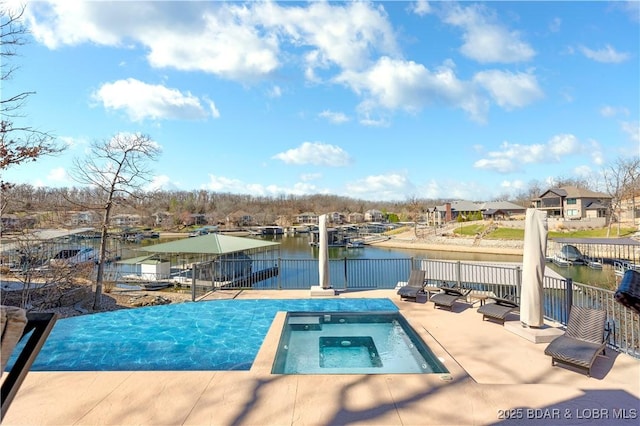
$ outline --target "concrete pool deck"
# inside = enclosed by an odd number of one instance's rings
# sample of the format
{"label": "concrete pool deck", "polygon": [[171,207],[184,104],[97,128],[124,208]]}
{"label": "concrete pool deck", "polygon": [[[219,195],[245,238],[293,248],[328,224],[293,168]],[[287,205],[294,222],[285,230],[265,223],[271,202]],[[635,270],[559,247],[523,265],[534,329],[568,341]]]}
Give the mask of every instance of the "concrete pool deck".
{"label": "concrete pool deck", "polygon": [[[550,358],[543,353],[546,344],[535,344],[509,331],[499,324],[482,320],[475,307],[465,303],[458,303],[452,312],[433,308],[433,303],[420,304],[401,300],[393,289],[341,293],[340,298],[387,297],[393,301],[434,352],[444,360],[451,375],[271,375],[270,371],[277,344],[283,316],[277,316],[250,371],[130,372],[30,372],[3,420],[3,425],[127,425],[131,424],[168,425],[336,425],[352,424],[373,425],[477,425],[501,423],[564,424],[637,424],[640,414],[640,360],[607,349],[607,357],[597,357],[591,378],[563,367],[552,367]],[[260,299],[309,297],[309,290],[222,292],[215,293],[216,298]]]}

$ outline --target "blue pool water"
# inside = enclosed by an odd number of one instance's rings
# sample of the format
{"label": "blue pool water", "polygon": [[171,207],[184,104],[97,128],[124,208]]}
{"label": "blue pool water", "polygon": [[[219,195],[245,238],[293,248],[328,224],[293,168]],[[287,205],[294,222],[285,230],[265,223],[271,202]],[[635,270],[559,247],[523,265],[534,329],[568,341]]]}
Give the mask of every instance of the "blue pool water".
{"label": "blue pool water", "polygon": [[321,299],[221,300],[203,302],[175,304],[118,311],[61,319],[56,324],[32,367],[31,371],[82,371],[233,370],[249,370],[278,311],[344,311],[353,312],[376,311],[397,311],[396,305],[389,299],[364,299]]}
{"label": "blue pool water", "polygon": [[446,368],[398,311],[388,312],[310,312],[289,312],[284,324],[272,370],[275,374],[395,374],[412,373],[416,374],[449,373]]}

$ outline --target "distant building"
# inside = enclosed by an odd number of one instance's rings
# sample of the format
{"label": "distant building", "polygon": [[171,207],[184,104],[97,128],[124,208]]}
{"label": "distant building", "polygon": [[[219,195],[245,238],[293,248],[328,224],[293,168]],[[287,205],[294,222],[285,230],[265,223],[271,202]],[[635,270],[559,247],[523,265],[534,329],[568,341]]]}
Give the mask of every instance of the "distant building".
{"label": "distant building", "polygon": [[74,226],[87,225],[93,225],[99,221],[99,217],[97,213],[92,211],[84,211],[80,212],[69,212],[69,223]]}
{"label": "distant building", "polygon": [[561,218],[569,220],[577,220],[591,218],[606,218],[611,204],[611,197],[606,194],[572,186],[548,189],[537,198],[533,200],[533,207],[547,212],[547,217],[552,218]]}
{"label": "distant building", "polygon": [[498,201],[496,202],[487,202],[482,204],[480,208],[484,219],[505,220],[515,217],[525,215],[526,211],[525,207],[506,201]]}
{"label": "distant building", "polygon": [[344,223],[345,219],[345,215],[339,212],[332,212],[327,214],[328,219],[330,223],[336,224],[340,224]]}
{"label": "distant building", "polygon": [[372,210],[367,210],[364,214],[364,221],[367,222],[382,222],[384,219],[384,215],[381,211],[374,209],[370,209]]}
{"label": "distant building", "polygon": [[353,224],[356,223],[362,223],[364,220],[364,214],[363,214],[359,212],[352,212],[347,215],[347,218],[348,222]]}
{"label": "distant building", "polygon": [[140,225],[141,221],[140,215],[136,214],[118,214],[111,217],[111,222],[114,226],[121,227],[127,227]]}
{"label": "distant building", "polygon": [[312,212],[306,212],[300,214],[296,216],[296,222],[299,224],[303,224],[307,225],[318,224],[318,215]]}

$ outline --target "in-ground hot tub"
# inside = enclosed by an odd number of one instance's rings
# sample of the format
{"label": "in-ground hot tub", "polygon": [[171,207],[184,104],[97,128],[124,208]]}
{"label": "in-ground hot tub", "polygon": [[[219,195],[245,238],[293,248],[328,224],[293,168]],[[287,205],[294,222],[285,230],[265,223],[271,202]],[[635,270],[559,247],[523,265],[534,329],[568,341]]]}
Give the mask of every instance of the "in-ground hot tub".
{"label": "in-ground hot tub", "polygon": [[272,370],[272,374],[446,374],[450,373],[399,312],[287,312]]}

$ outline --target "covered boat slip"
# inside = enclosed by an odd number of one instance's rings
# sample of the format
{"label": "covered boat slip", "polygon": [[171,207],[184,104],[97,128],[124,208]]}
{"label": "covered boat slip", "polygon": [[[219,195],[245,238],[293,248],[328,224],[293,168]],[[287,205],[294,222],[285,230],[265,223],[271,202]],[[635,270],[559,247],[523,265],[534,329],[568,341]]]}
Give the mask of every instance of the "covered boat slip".
{"label": "covered boat slip", "polygon": [[135,265],[136,273],[126,274],[118,273],[111,279],[119,283],[133,283],[145,288],[160,288],[171,284],[200,289],[197,291],[207,291],[231,285],[249,287],[255,283],[277,275],[276,263],[280,253],[280,244],[250,238],[229,236],[214,233],[197,237],[187,238],[140,248],[146,255],[118,262],[125,265]]}
{"label": "covered boat slip", "polygon": [[640,241],[630,238],[555,238],[549,241],[548,255],[551,256],[557,253],[561,253],[564,246],[569,245],[576,247],[585,259],[590,259],[599,261],[608,264],[613,264],[617,261],[622,261],[636,264],[640,262]]}

